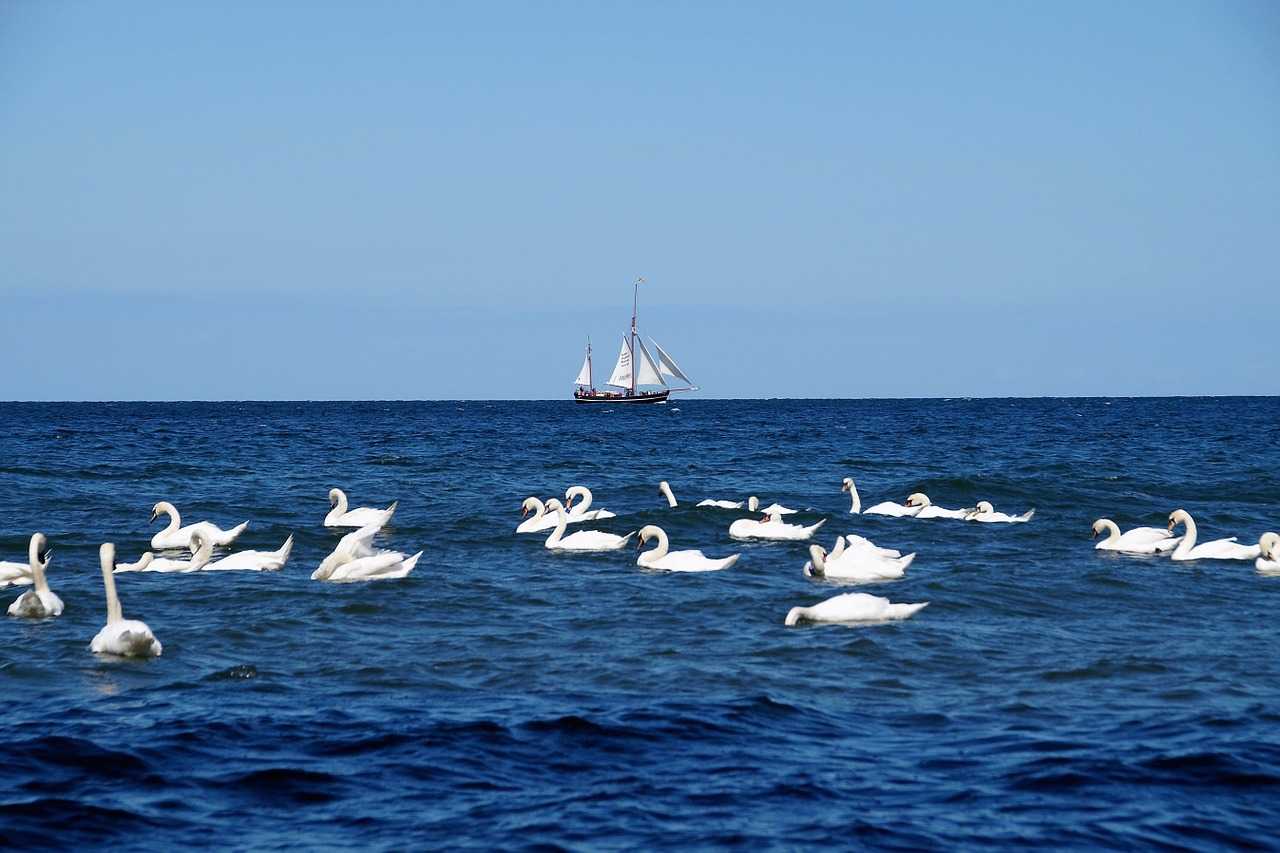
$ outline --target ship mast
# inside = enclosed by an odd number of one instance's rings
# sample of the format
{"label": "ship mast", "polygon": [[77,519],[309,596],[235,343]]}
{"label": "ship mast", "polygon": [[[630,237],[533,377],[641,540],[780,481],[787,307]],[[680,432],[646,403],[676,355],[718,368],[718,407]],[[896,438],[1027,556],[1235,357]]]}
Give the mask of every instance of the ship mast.
{"label": "ship mast", "polygon": [[630,390],[631,396],[636,396],[637,392],[637,382],[638,364],[636,356],[635,340],[636,338],[636,322],[638,311],[638,287],[639,283],[643,282],[643,278],[638,278],[634,286],[633,305],[633,314],[631,324],[630,348],[631,352],[631,385]]}

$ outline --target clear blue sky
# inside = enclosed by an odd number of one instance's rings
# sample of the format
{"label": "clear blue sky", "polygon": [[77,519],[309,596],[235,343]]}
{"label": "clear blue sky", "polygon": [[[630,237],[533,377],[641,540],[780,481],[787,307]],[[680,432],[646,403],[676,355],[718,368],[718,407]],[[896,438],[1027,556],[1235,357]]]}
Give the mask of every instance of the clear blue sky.
{"label": "clear blue sky", "polygon": [[1269,2],[372,2],[5,2],[0,22],[0,400],[567,398],[588,333],[607,362],[629,321],[633,280],[644,276],[640,321],[711,397],[863,397],[1280,394],[1280,4]]}

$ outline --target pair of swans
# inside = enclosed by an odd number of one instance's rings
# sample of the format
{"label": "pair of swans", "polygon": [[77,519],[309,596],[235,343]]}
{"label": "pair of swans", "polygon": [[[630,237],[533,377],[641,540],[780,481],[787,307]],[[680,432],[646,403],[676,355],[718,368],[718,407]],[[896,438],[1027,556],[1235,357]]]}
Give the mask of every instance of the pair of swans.
{"label": "pair of swans", "polygon": [[330,510],[324,520],[324,527],[353,527],[360,528],[371,525],[381,527],[389,524],[398,504],[398,499],[385,509],[380,509],[365,507],[348,509],[348,498],[341,489],[333,488],[329,493]]}
{"label": "pair of swans", "polygon": [[216,561],[212,559],[213,544],[200,529],[195,529],[191,534],[189,544],[192,554],[189,559],[158,557],[148,550],[136,563],[122,563],[115,566],[114,573],[143,572],[186,573],[198,571],[235,570],[252,571],[273,571],[281,569],[287,561],[293,545],[293,535],[289,535],[281,547],[273,551],[246,550],[233,553]]}
{"label": "pair of swans", "polygon": [[1149,527],[1136,527],[1122,533],[1117,524],[1109,518],[1100,518],[1092,525],[1092,538],[1096,539],[1105,532],[1105,537],[1094,545],[1095,550],[1111,551],[1128,554],[1145,555],[1168,553],[1174,550],[1182,540],[1182,536],[1173,536],[1167,528]]}
{"label": "pair of swans", "polygon": [[46,539],[42,533],[34,533],[29,541],[28,561],[25,563],[13,561],[0,561],[0,589],[12,585],[30,585],[34,583],[34,578],[37,568],[47,568],[49,558]]}
{"label": "pair of swans", "polygon": [[[775,502],[768,507],[761,509],[758,497],[753,495],[745,501],[748,511],[753,512],[761,511],[767,514],[795,514],[796,510],[790,509]],[[728,509],[739,509],[743,507],[744,501],[705,499],[698,502],[695,506]],[[669,507],[676,507],[678,503],[668,482],[663,480],[659,485],[660,494],[666,497]]]}
{"label": "pair of swans", "polygon": [[669,541],[666,532],[656,525],[647,525],[638,531],[638,547],[642,547],[650,540],[656,541],[656,546],[652,550],[641,553],[637,559],[637,566],[657,570],[694,572],[711,571],[729,568],[740,558],[738,553],[722,559],[708,558],[699,550],[669,551]]}
{"label": "pair of swans", "polygon": [[1247,545],[1237,542],[1235,537],[1219,539],[1197,544],[1197,529],[1195,521],[1189,513],[1182,509],[1178,509],[1169,514],[1168,529],[1170,534],[1179,523],[1185,525],[1185,534],[1170,555],[1172,560],[1181,561],[1204,559],[1239,560],[1255,560],[1261,556],[1261,545]]}
{"label": "pair of swans", "polygon": [[33,588],[26,591],[10,604],[7,612],[11,616],[23,618],[42,618],[58,616],[64,611],[63,601],[49,587],[46,575],[50,554],[47,548],[47,541],[42,533],[34,533],[30,543],[30,551],[29,572]]}
{"label": "pair of swans", "polygon": [[96,653],[138,657],[156,657],[161,655],[162,646],[148,626],[141,621],[124,619],[114,580],[115,568],[115,549],[113,543],[104,543],[100,548],[100,560],[107,602],[107,623],[91,641],[89,649]]}
{"label": "pair of swans", "polygon": [[802,540],[809,539],[825,522],[825,518],[810,526],[805,526],[783,522],[779,514],[773,513],[759,520],[751,519],[740,519],[733,522],[729,529],[730,536],[735,539]]}
{"label": "pair of swans", "polygon": [[[589,520],[603,519],[616,517],[615,513],[602,509],[590,510],[594,496],[586,486],[572,486],[566,492],[566,515],[567,523],[578,523]],[[548,512],[546,504],[537,497],[529,497],[522,503],[522,515],[524,519],[516,528],[516,533],[537,532],[554,529],[557,523],[556,514]],[[576,507],[572,506],[574,497],[582,497],[582,502]],[[530,511],[534,513],[533,517],[528,517]]]}
{"label": "pair of swans", "polygon": [[247,528],[248,520],[225,531],[212,522],[204,521],[182,526],[180,514],[173,504],[167,501],[159,501],[153,508],[150,522],[154,523],[161,514],[168,515],[169,520],[166,527],[151,538],[151,548],[158,550],[187,548],[191,541],[192,533],[199,532],[214,546],[225,546],[230,544]]}
{"label": "pair of swans", "polygon": [[355,582],[404,578],[415,568],[423,552],[409,556],[401,552],[372,548],[372,540],[382,527],[377,524],[371,524],[345,535],[339,542],[332,553],[325,558],[311,575],[311,579],[332,582]]}
{"label": "pair of swans", "polygon": [[551,550],[568,551],[600,551],[621,549],[635,532],[623,536],[600,531],[579,531],[566,536],[565,532],[568,522],[568,517],[564,505],[557,499],[553,498],[545,504],[547,510],[555,513],[556,525],[552,532],[545,541],[545,547]]}
{"label": "pair of swans", "polygon": [[808,607],[793,607],[787,614],[783,624],[793,627],[803,621],[825,623],[875,623],[908,619],[930,603],[892,603],[886,598],[863,593],[843,593]]}
{"label": "pair of swans", "polygon": [[828,580],[858,583],[887,581],[900,579],[914,559],[915,552],[903,556],[899,550],[879,547],[864,537],[853,535],[846,537],[838,537],[835,545],[829,553],[822,545],[813,544],[809,546],[810,559],[804,566],[804,575]]}
{"label": "pair of swans", "polygon": [[895,517],[940,518],[952,518],[963,519],[973,508],[953,510],[935,506],[926,494],[918,492],[910,494],[905,503],[900,504],[892,501],[881,502],[865,509],[861,508],[861,501],[852,477],[845,477],[842,483],[842,491],[851,492],[851,514],[880,515]]}

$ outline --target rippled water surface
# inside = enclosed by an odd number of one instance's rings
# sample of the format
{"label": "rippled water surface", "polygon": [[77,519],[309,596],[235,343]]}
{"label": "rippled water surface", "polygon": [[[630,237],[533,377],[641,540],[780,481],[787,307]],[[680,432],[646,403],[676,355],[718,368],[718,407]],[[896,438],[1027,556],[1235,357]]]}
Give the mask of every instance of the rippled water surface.
{"label": "rippled water surface", "polygon": [[[1243,562],[1184,562],[1096,553],[1089,538],[1093,519],[1159,526],[1179,506],[1197,518],[1201,540],[1234,535],[1247,542],[1280,527],[1280,425],[1274,398],[874,401],[702,401],[616,410],[567,402],[0,404],[0,559],[24,561],[31,533],[46,533],[53,553],[49,581],[67,605],[58,619],[0,621],[0,847],[116,847],[650,850],[654,849],[973,848],[1273,849],[1280,834],[1280,581]],[[101,659],[85,648],[106,618],[97,546],[111,540],[129,561],[148,548],[152,504],[169,499],[188,521],[251,522],[236,547],[274,549],[293,533],[294,551],[283,571],[118,575],[125,616],[147,621],[165,646],[158,660]],[[552,554],[537,535],[514,534],[525,496],[551,497],[582,483],[616,516],[594,526],[622,534],[656,522],[677,547],[742,558],[725,572],[665,573],[638,570],[635,552]],[[746,513],[693,506],[699,499],[755,496],[796,508],[823,546],[850,532],[918,556],[901,581],[841,588],[805,577],[806,543],[736,543],[727,528]],[[309,577],[343,532],[322,526],[334,485],[359,505],[400,505],[377,545],[424,555],[408,579],[329,585]],[[1006,525],[852,515],[840,482],[853,476],[865,505],[922,491],[947,508],[989,499],[999,511],[1037,510],[1030,523]],[[909,621],[883,625],[782,625],[787,611],[850,590],[930,605]],[[667,479],[682,504],[670,509],[657,491]],[[6,608],[22,588],[0,590]]]}

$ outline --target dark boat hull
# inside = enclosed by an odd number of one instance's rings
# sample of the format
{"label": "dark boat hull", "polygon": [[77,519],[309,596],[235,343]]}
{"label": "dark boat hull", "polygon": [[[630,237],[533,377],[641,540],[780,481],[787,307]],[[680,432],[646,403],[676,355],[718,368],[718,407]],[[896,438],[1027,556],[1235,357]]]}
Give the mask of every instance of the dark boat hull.
{"label": "dark boat hull", "polygon": [[580,403],[649,404],[656,403],[666,403],[670,390],[664,390],[657,392],[634,394],[602,394],[588,395],[575,394],[574,401]]}

